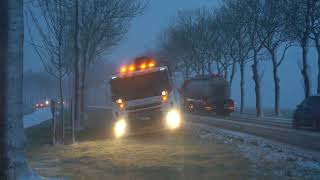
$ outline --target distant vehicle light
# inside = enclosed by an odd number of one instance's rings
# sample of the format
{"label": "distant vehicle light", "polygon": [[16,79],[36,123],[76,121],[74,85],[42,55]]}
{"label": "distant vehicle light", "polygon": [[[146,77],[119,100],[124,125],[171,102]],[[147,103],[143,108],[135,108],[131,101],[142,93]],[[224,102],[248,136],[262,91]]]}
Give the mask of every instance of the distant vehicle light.
{"label": "distant vehicle light", "polygon": [[118,99],[117,98],[116,103],[121,104],[123,103],[123,100],[122,99]]}
{"label": "distant vehicle light", "polygon": [[163,71],[167,68],[162,67],[161,66],[160,71]]}
{"label": "distant vehicle light", "polygon": [[155,66],[155,64],[156,63],[152,62],[148,64],[148,67],[151,68]]}
{"label": "distant vehicle light", "polygon": [[41,102],[40,107],[43,107],[43,104]]}
{"label": "distant vehicle light", "polygon": [[117,77],[116,76],[112,76],[111,79],[116,79]]}
{"label": "distant vehicle light", "polygon": [[181,117],[178,111],[173,109],[174,110],[170,110],[167,114],[166,119],[166,123],[169,129],[177,129],[181,124]]}
{"label": "distant vehicle light", "polygon": [[49,105],[50,102],[47,100],[45,102],[46,105]]}
{"label": "distant vehicle light", "polygon": [[134,71],[135,70],[135,66],[133,65],[132,64],[129,68],[129,71]]}
{"label": "distant vehicle light", "polygon": [[121,99],[117,99],[116,102],[118,105],[120,109],[124,109],[125,107],[124,101]]}
{"label": "distant vehicle light", "polygon": [[119,138],[125,135],[126,131],[127,125],[126,121],[123,119],[118,120],[115,124],[114,129],[114,131],[116,138]]}
{"label": "distant vehicle light", "polygon": [[168,98],[167,98],[166,94],[165,96],[162,96],[162,102],[166,102]]}
{"label": "distant vehicle light", "polygon": [[163,92],[162,90],[162,95],[164,96],[168,94],[168,92],[164,90]]}
{"label": "distant vehicle light", "polygon": [[165,90],[164,89],[161,93],[161,98],[162,102],[166,102],[168,98],[168,92]]}
{"label": "distant vehicle light", "polygon": [[140,69],[142,69],[142,70],[146,68],[146,64],[144,63],[140,65]]}
{"label": "distant vehicle light", "polygon": [[39,104],[37,102],[36,107],[39,107]]}
{"label": "distant vehicle light", "polygon": [[126,68],[125,66],[121,67],[121,71],[120,69],[121,73],[125,73],[127,71],[127,67]]}

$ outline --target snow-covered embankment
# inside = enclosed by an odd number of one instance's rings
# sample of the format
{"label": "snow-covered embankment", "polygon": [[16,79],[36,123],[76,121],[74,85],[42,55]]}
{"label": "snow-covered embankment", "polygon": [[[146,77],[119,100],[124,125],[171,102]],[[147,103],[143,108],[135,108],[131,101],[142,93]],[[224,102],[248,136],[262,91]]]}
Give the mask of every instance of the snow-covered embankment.
{"label": "snow-covered embankment", "polygon": [[51,110],[50,108],[41,108],[43,109],[38,109],[32,113],[24,116],[23,118],[24,128],[28,128],[39,124],[45,121],[52,119],[52,115]]}

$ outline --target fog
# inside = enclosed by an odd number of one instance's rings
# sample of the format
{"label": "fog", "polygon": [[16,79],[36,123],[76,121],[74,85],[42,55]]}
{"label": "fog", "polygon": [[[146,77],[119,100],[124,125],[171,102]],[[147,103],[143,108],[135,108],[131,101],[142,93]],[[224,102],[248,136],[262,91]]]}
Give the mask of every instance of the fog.
{"label": "fog", "polygon": [[[136,18],[132,21],[130,29],[126,36],[120,43],[118,47],[113,49],[101,60],[105,63],[109,63],[111,62],[120,65],[137,56],[141,55],[145,52],[155,47],[163,30],[172,24],[179,10],[189,9],[206,6],[214,8],[219,6],[219,1],[205,0],[160,0],[151,0],[149,5],[144,14]],[[301,60],[301,50],[297,47],[293,47],[289,49],[284,62],[280,67],[279,74],[280,72],[281,94],[281,108],[293,108],[304,98],[303,91],[304,91],[302,77],[300,73],[299,64]],[[264,73],[262,83],[262,102],[264,107],[272,107],[274,100],[274,93],[271,61],[266,60],[265,62],[261,63],[261,68]],[[29,34],[27,30],[25,30],[26,42],[25,40],[24,61],[24,67],[25,71],[44,71],[41,62],[33,48],[28,42]],[[254,89],[254,83],[252,79],[252,73],[250,63],[246,66],[246,88],[245,103],[247,107],[254,107],[255,102]],[[315,50],[311,47],[309,54],[310,77],[312,81],[312,94],[316,94],[316,77],[318,72],[315,67],[317,67]],[[232,96],[238,104],[240,100],[239,81],[239,73],[238,71],[232,86]]]}

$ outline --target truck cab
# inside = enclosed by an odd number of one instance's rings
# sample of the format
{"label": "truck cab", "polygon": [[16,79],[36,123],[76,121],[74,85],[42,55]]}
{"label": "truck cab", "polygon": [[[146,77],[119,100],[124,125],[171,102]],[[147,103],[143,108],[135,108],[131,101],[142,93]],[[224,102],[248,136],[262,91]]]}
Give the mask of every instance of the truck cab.
{"label": "truck cab", "polygon": [[167,66],[157,66],[155,60],[147,57],[140,58],[137,58],[132,64],[121,67],[119,72],[111,76],[109,83],[110,85],[111,98],[112,102],[113,124],[113,128],[114,136],[118,138],[131,134],[143,132],[146,129],[150,130],[167,129],[172,131],[180,128],[182,122],[179,103],[178,94],[172,80],[170,71]]}

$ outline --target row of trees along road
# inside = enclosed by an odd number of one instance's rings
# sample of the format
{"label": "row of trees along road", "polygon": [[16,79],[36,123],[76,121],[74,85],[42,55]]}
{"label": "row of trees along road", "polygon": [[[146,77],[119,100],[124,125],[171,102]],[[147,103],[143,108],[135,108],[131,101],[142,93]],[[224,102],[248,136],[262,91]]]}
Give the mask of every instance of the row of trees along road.
{"label": "row of trees along road", "polygon": [[[104,53],[109,48],[115,45],[126,30],[126,26],[129,21],[143,9],[143,1],[134,0],[118,1],[89,1],[77,2],[81,0],[69,1],[65,1],[59,0],[55,1],[39,0],[25,2],[22,0],[2,0],[0,4],[0,82],[1,86],[0,91],[0,170],[0,177],[4,179],[43,179],[38,176],[28,167],[24,152],[25,144],[25,140],[22,117],[23,117],[23,90],[22,86],[23,82],[23,56],[24,30],[24,14],[28,15],[33,23],[38,36],[31,37],[31,43],[35,48],[44,65],[47,72],[59,80],[61,101],[63,103],[62,86],[62,78],[70,74],[80,77],[80,74],[75,75],[75,70],[71,67],[76,67],[83,70],[82,63],[87,66]],[[83,45],[81,44],[83,36],[82,32],[87,23],[94,27],[95,23],[100,23],[88,34],[94,39],[88,38],[87,46],[89,54],[88,62],[83,63]],[[39,9],[42,19],[40,21],[31,8],[27,6],[24,13],[24,6],[30,3],[36,3],[35,9]],[[91,17],[91,22],[81,23],[81,15],[85,16],[85,14],[97,13]],[[80,79],[74,78],[74,81],[80,82]],[[105,19],[96,17],[103,15]],[[69,52],[75,52],[80,54],[77,55]],[[87,5],[88,9],[84,5],[82,8],[83,3]],[[100,27],[105,31],[100,32]],[[80,98],[75,95],[75,100]],[[29,27],[30,32],[34,30]],[[70,42],[74,42],[73,46]],[[75,87],[75,91],[79,91]]]}
{"label": "row of trees along road", "polygon": [[[236,70],[239,68],[240,72],[240,93],[241,97],[240,108],[241,113],[244,113],[245,101],[245,68],[249,63],[251,66],[255,86],[256,104],[256,112],[257,116],[262,116],[261,91],[261,82],[264,72],[260,62],[263,60],[269,60],[272,65],[272,72],[274,84],[274,111],[275,115],[280,115],[280,85],[279,68],[285,59],[285,55],[288,49],[293,46],[297,46],[301,48],[301,72],[304,82],[305,97],[310,96],[310,81],[308,65],[308,49],[311,47],[316,47],[318,54],[318,62],[320,71],[320,1],[318,0],[246,0],[223,0],[221,6],[215,9],[201,8],[179,12],[175,23],[171,26],[163,33],[157,53],[162,58],[167,59],[171,66],[184,72],[186,78],[193,75],[210,73],[215,72],[224,75],[232,84]],[[320,73],[318,73],[317,92],[320,95]]]}
{"label": "row of trees along road", "polygon": [[[81,129],[81,123],[84,119],[85,115],[85,95],[87,71],[90,66],[98,60],[104,58],[111,48],[115,47],[120,41],[128,30],[130,22],[134,17],[142,13],[148,2],[144,0],[35,0],[29,2],[25,9],[25,13],[27,17],[28,30],[31,36],[30,41],[42,62],[45,70],[59,81],[59,91],[60,95],[59,102],[69,101],[72,106],[69,110],[73,112],[71,123],[72,129],[72,142],[76,141],[77,132]],[[63,79],[72,79],[73,83],[72,90],[72,98],[65,98],[63,94]],[[64,139],[64,105],[60,102],[60,124],[62,124],[62,134],[57,138],[58,143],[63,143]]]}

